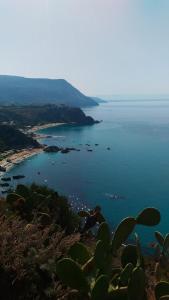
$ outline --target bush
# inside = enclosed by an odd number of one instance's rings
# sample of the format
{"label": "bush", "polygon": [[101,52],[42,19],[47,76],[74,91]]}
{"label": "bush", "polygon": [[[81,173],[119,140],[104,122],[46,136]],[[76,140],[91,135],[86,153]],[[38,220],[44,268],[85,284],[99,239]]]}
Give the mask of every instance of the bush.
{"label": "bush", "polygon": [[57,231],[54,224],[42,228],[42,226],[37,224],[29,224],[15,217],[8,218],[2,215],[0,218],[0,299],[10,300],[19,299],[17,300],[41,299],[58,299],[57,295],[62,292],[62,288],[59,283],[56,274],[56,264],[59,259],[65,256],[71,246],[79,240],[79,234],[74,234],[66,236],[63,231]]}
{"label": "bush", "polygon": [[71,233],[79,227],[79,218],[72,210],[69,204],[67,199],[65,197],[61,196],[56,192],[54,190],[50,189],[45,186],[41,186],[34,184],[30,185],[32,186],[18,185],[14,193],[7,195],[7,204],[8,212],[12,214],[14,213],[24,219],[31,223],[32,219],[36,220],[43,216],[41,215],[47,214],[49,215],[50,223],[54,223],[58,225],[63,229],[64,229],[66,233]]}

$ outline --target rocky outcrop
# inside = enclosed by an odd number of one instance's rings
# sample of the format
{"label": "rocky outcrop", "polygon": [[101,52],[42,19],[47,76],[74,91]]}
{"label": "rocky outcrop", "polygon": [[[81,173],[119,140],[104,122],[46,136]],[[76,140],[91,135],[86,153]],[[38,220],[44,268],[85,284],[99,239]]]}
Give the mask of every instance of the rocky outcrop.
{"label": "rocky outcrop", "polygon": [[80,151],[80,149],[78,149],[71,147],[72,148],[68,147],[64,148],[63,147],[53,146],[48,146],[43,149],[45,151],[43,152],[48,152],[52,153],[56,152],[54,153],[61,152],[63,154],[70,153],[68,152],[75,151]]}

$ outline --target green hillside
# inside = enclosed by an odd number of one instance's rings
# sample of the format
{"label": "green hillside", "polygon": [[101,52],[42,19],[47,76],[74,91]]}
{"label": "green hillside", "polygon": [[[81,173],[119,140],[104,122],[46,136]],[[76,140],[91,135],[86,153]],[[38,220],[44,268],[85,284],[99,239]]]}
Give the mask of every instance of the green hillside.
{"label": "green hillside", "polygon": [[3,104],[47,104],[51,103],[56,104],[63,104],[76,107],[80,107],[93,106],[97,104],[92,98],[88,97],[83,94],[69,83],[65,80],[61,79],[49,79],[31,78],[27,78],[15,76],[8,76],[0,75],[0,103]]}

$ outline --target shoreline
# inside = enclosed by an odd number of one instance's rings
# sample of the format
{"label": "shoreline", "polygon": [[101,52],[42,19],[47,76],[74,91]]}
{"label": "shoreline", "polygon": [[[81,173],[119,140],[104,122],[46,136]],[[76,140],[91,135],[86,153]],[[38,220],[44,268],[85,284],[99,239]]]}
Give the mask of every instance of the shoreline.
{"label": "shoreline", "polygon": [[29,149],[23,149],[17,152],[12,154],[0,161],[0,166],[5,168],[7,170],[4,172],[0,172],[0,177],[4,176],[7,172],[15,166],[19,164],[25,160],[29,158],[42,152],[43,150],[43,148],[33,148]]}
{"label": "shoreline", "polygon": [[[9,155],[0,161],[0,166],[6,169],[6,171],[4,172],[0,171],[0,178],[4,176],[7,172],[17,165],[18,165],[25,160],[33,156],[41,153],[42,151],[43,153],[43,146],[40,148],[32,148],[17,150],[18,151],[14,153]],[[67,123],[48,123],[46,124],[34,126],[26,131],[27,134],[34,133],[35,135],[37,131],[49,128],[60,126],[65,124]],[[35,138],[39,139],[44,138],[44,137],[39,134],[33,138]]]}
{"label": "shoreline", "polygon": [[27,133],[34,133],[40,130],[41,130],[45,129],[59,126],[67,124],[65,123],[48,123],[46,124],[33,126],[32,128],[28,129]]}

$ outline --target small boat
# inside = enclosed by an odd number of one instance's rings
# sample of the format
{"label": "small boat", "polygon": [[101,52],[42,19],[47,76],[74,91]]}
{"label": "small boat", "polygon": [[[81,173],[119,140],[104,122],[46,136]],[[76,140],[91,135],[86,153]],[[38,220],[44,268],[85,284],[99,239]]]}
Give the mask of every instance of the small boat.
{"label": "small boat", "polygon": [[104,195],[113,200],[123,200],[126,198],[124,196],[116,194],[111,194],[107,193]]}
{"label": "small boat", "polygon": [[0,179],[3,181],[11,181],[11,177],[4,177]]}
{"label": "small boat", "polygon": [[22,179],[26,177],[23,175],[14,175],[13,178],[15,180]]}
{"label": "small boat", "polygon": [[1,183],[0,186],[3,187],[9,187],[9,184],[7,183]]}

